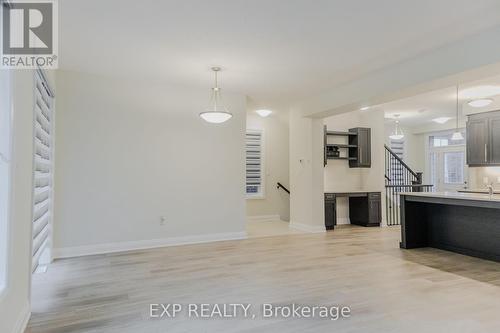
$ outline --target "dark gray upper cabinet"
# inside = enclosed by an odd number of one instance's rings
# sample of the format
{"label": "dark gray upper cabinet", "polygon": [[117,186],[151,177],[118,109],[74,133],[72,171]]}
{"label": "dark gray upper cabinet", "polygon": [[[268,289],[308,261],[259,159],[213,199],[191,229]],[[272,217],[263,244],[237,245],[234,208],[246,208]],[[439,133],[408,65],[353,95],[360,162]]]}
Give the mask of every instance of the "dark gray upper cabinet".
{"label": "dark gray upper cabinet", "polygon": [[489,140],[489,163],[491,164],[500,165],[500,113],[499,115],[494,116],[489,119],[489,133],[490,131]]}
{"label": "dark gray upper cabinet", "polygon": [[491,112],[476,114],[468,116],[466,137],[467,136],[466,144],[467,148],[467,164],[470,166],[485,166],[500,165],[500,111],[494,111],[496,112]]}
{"label": "dark gray upper cabinet", "polygon": [[480,119],[473,119],[472,120],[470,116],[467,125],[466,135],[467,157],[467,164],[471,166],[479,166],[486,165],[488,162],[487,154],[488,138],[488,122],[486,118]]}
{"label": "dark gray upper cabinet", "polygon": [[356,134],[349,137],[349,145],[355,146],[349,149],[349,157],[354,159],[349,159],[349,166],[352,168],[371,168],[371,128],[352,128],[348,131]]}

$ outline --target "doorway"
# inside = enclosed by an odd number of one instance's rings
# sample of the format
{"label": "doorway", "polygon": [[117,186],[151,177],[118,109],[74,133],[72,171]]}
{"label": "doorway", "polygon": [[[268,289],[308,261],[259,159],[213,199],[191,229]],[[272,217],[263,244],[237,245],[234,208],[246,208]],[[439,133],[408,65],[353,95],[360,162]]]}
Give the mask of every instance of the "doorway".
{"label": "doorway", "polygon": [[[466,153],[465,140],[451,140],[452,132],[443,132],[439,133],[434,133],[429,135],[429,169],[430,181],[436,191],[455,191],[466,188],[468,179],[466,163]],[[465,137],[465,130],[462,135]]]}

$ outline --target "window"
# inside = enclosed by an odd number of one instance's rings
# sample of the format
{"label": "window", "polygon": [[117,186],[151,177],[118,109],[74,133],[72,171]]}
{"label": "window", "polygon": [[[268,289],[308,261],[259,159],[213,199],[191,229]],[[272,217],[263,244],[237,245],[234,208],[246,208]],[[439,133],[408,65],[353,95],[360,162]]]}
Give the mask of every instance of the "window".
{"label": "window", "polygon": [[464,174],[465,156],[464,152],[460,151],[461,152],[444,152],[444,184],[464,184]]}
{"label": "window", "polygon": [[246,190],[247,198],[264,198],[263,166],[263,132],[260,130],[247,130],[246,135]]}
{"label": "window", "polygon": [[[451,140],[451,136],[453,135],[453,131],[433,133],[429,136],[428,163],[429,179],[431,183],[437,191],[454,191],[465,187],[467,180],[467,171],[465,159],[465,140]],[[465,131],[462,131],[463,136],[465,137]]]}
{"label": "window", "polygon": [[0,70],[0,293],[6,285],[7,272],[8,250],[8,231],[10,192],[10,161],[11,139],[11,84],[10,71],[6,70]]}
{"label": "window", "polygon": [[[430,147],[436,148],[437,147],[457,146],[466,144],[465,143],[465,139],[462,140],[451,140],[451,138],[453,134],[453,132],[448,132],[444,133],[440,133],[432,135],[429,136],[429,141]],[[465,138],[465,131],[462,130],[461,132],[464,138]]]}

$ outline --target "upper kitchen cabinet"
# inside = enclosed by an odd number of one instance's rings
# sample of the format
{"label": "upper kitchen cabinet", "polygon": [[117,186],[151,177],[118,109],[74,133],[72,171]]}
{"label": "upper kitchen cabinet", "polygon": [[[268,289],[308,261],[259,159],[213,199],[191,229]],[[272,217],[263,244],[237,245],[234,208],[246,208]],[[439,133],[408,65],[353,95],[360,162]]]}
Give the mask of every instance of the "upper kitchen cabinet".
{"label": "upper kitchen cabinet", "polygon": [[467,164],[472,167],[477,166],[496,166],[500,165],[500,111],[496,111],[494,112],[490,112],[478,114],[470,115],[468,117],[466,134],[467,138],[466,142],[467,148]]}
{"label": "upper kitchen cabinet", "polygon": [[500,111],[493,116],[489,120],[489,160],[490,164],[500,165]]}
{"label": "upper kitchen cabinet", "polygon": [[471,117],[470,115],[467,122],[466,131],[467,160],[468,166],[482,166],[488,164],[488,155],[487,151],[488,147],[488,120],[485,118]]}

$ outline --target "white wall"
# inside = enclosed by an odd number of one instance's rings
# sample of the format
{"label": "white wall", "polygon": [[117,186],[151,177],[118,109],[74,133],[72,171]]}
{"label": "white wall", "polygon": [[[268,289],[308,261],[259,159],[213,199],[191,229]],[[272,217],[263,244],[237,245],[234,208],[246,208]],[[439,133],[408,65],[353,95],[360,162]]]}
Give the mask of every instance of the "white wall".
{"label": "white wall", "polygon": [[[32,221],[32,198],[33,158],[33,131],[34,85],[33,72],[29,70],[12,71],[13,83],[13,129],[12,136],[13,141],[11,161],[12,165],[11,182],[12,189],[11,198],[8,242],[9,256],[7,266],[7,287],[0,296],[0,332],[20,332],[27,320],[30,312],[31,253]],[[50,72],[49,80],[54,81]]]}
{"label": "white wall", "polygon": [[[142,246],[152,239],[164,240],[168,243],[194,238],[208,240],[243,236],[245,217],[244,172],[244,142],[246,103],[244,96],[226,94],[222,97],[234,117],[225,124],[207,124],[197,115],[208,106],[209,90],[156,85],[139,82],[114,79],[62,70],[58,74],[56,171],[54,239],[56,256],[61,256]],[[166,217],[166,225],[160,225],[160,216]]]}
{"label": "white wall", "polygon": [[265,197],[261,199],[247,199],[247,216],[252,217],[279,215],[282,220],[289,221],[290,196],[282,190],[275,187],[278,181],[289,189],[289,123],[288,114],[280,114],[276,112],[265,118],[261,117],[254,112],[256,108],[250,105],[247,111],[247,129],[252,129],[263,130],[264,136],[264,160],[265,174],[264,178],[265,184]]}
{"label": "white wall", "polygon": [[494,190],[500,190],[500,182],[498,181],[500,176],[500,167],[468,167],[469,181],[469,189],[479,189],[486,190],[486,186],[484,182],[487,178],[487,184],[493,183]]}
{"label": "white wall", "polygon": [[303,110],[299,109],[291,109],[290,114],[290,189],[291,193],[290,200],[290,225],[296,228],[312,232],[325,232],[324,220],[323,163],[323,120],[308,118],[302,116]]}

